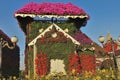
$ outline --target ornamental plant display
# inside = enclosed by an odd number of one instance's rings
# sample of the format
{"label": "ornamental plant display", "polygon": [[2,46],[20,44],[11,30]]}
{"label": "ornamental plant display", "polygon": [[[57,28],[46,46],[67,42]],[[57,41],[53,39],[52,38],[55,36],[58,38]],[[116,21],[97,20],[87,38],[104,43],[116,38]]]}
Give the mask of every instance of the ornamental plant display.
{"label": "ornamental plant display", "polygon": [[[38,39],[36,44],[37,46],[37,52],[41,52],[41,51],[45,53],[47,55],[48,59],[60,59],[64,60],[64,64],[66,65],[65,68],[66,72],[68,69],[69,68],[71,70],[74,69],[75,68],[76,72],[79,73],[80,73],[81,70],[80,69],[81,65],[80,67],[80,64],[78,64],[80,59],[78,59],[78,62],[75,62],[75,64],[73,63],[69,63],[70,58],[69,60],[68,55],[71,55],[69,54],[74,53],[75,49],[75,47],[74,49],[75,45],[71,40],[66,38],[63,34],[64,33],[58,32],[53,28],[54,29],[52,29],[44,34],[44,36],[41,36],[43,37]],[[88,47],[91,47],[92,40],[79,30],[78,31],[72,22],[63,22],[61,23],[56,23],[61,29],[65,30],[67,27],[68,31],[69,36],[70,35],[78,41],[83,45],[85,46],[83,47],[87,47],[85,45],[89,44],[90,46]],[[49,25],[50,27],[50,23],[46,22],[35,21],[31,23],[31,30],[29,36],[29,42],[33,40],[36,36],[40,34],[39,31],[39,29],[43,29],[43,32]],[[55,33],[58,35],[54,38],[50,35],[54,33]],[[71,69],[70,68],[70,66],[67,66],[71,64],[76,65],[76,68],[74,67],[71,67]],[[75,61],[74,59],[76,58],[77,54],[76,56],[74,55],[73,55],[75,58],[70,59],[74,61]],[[87,52],[88,51],[84,52],[87,53]],[[88,54],[90,53],[89,51]],[[31,53],[30,55],[32,55]]]}
{"label": "ornamental plant display", "polygon": [[19,66],[20,66],[19,64],[20,60],[19,55],[20,57],[19,52],[19,48],[17,45],[14,49],[10,49],[7,47],[2,48],[2,59],[1,68],[0,73],[1,71],[0,79],[1,77],[1,76],[6,77],[6,78],[10,76],[14,76],[19,77]]}
{"label": "ornamental plant display", "polygon": [[[71,3],[55,3],[47,2],[39,3],[31,2],[27,4],[20,9],[15,12],[16,15],[15,16],[17,19],[22,29],[26,36],[26,44],[28,44],[32,41],[36,39],[39,34],[40,36],[41,37],[34,42],[36,42],[37,52],[41,52],[39,53],[38,53],[35,61],[36,63],[36,71],[39,76],[45,75],[49,73],[50,66],[49,68],[50,63],[49,60],[52,59],[59,59],[64,61],[66,73],[69,70],[74,76],[72,76],[68,74],[64,76],[61,76],[61,74],[53,74],[53,76],[48,76],[40,77],[37,79],[46,80],[85,80],[83,79],[90,80],[102,80],[102,78],[100,77],[104,77],[104,80],[107,80],[108,78],[107,74],[105,75],[103,74],[102,76],[96,75],[94,75],[91,78],[91,75],[86,75],[86,73],[92,72],[93,75],[95,72],[96,72],[95,67],[96,67],[95,63],[96,59],[94,55],[94,54],[95,53],[88,48],[93,47],[92,43],[94,43],[88,36],[81,31],[81,27],[86,25],[87,21],[90,17],[87,14],[83,9],[76,6]],[[26,62],[30,62],[29,63],[28,65],[30,73],[29,80],[33,75],[33,50],[31,46],[25,46],[27,47],[26,52],[27,52],[25,56]],[[63,35],[62,32],[64,31],[67,30],[65,33],[69,34],[70,36],[71,37],[76,40],[81,44],[80,46],[76,48],[76,46],[73,41],[69,38],[67,38],[67,35]],[[46,30],[52,23],[53,23],[59,26],[63,31],[61,32],[49,28],[49,30]],[[59,21],[60,17],[68,18],[67,20]],[[42,34],[40,33],[44,32],[44,30],[48,31],[46,33]],[[78,52],[76,54],[74,53],[77,48],[78,50]],[[109,75],[110,76],[109,78],[115,79],[111,76],[111,72]],[[36,15],[39,19],[35,20]],[[84,48],[82,51],[81,47],[85,47]],[[45,17],[49,18],[47,21]],[[55,36],[52,36],[52,34],[55,34]],[[100,49],[100,47],[97,48]],[[78,16],[77,18],[75,17]]]}
{"label": "ornamental plant display", "polygon": [[64,64],[66,65],[65,68],[66,71],[68,68],[67,64],[68,66],[68,60],[67,56],[72,52],[74,52],[74,47],[73,49],[74,45],[74,44],[70,42],[64,43],[58,42],[60,43],[47,43],[40,45],[41,44],[37,43],[38,52],[43,51],[45,54],[46,52],[46,54],[49,60],[50,59],[60,59],[64,60]]}
{"label": "ornamental plant display", "polygon": [[113,42],[108,42],[103,45],[105,46],[103,46],[106,52],[112,52],[113,50],[112,43],[113,43],[114,49],[115,52],[117,49],[118,44],[114,42]]}
{"label": "ornamental plant display", "polygon": [[[64,30],[67,28],[69,30],[68,34],[72,36],[72,37],[78,41],[83,45],[91,45],[92,41],[93,42],[88,36],[83,33],[82,32],[81,30],[77,30],[73,23],[71,22],[65,22],[61,23],[55,23],[62,28]],[[31,28],[29,41],[32,41],[32,38],[33,40],[36,36],[37,35],[41,34],[39,33],[39,29],[43,29],[44,31],[49,25],[50,27],[50,23],[44,22],[46,23],[38,22],[35,21],[31,23]]]}
{"label": "ornamental plant display", "polygon": [[84,54],[80,54],[80,61],[82,68],[81,66],[82,70],[82,74],[85,74],[86,70],[88,73],[89,71],[93,73],[94,75],[96,67],[95,63],[96,59],[95,61],[95,56],[93,55]]}
{"label": "ornamental plant display", "polygon": [[[32,21],[34,22],[31,22],[30,27],[31,25],[31,30],[29,34],[29,42],[33,40],[36,36],[40,34],[39,31],[41,29],[43,29],[43,32],[49,25],[50,27],[51,23],[47,22],[34,21]],[[61,27],[64,31],[67,27],[68,31],[69,29],[68,34],[72,36],[72,35],[77,33],[78,32],[79,32],[75,27],[73,23],[71,22],[63,22],[61,23],[56,23],[59,27],[60,25],[60,29]]]}
{"label": "ornamental plant display", "polygon": [[79,54],[75,53],[71,53],[73,54],[70,54],[68,58],[69,58],[69,70],[71,74],[72,72],[72,75],[80,74],[81,70],[81,66],[80,61]]}
{"label": "ornamental plant display", "polygon": [[41,29],[45,30],[49,25],[50,27],[50,23],[45,23],[38,21],[40,22],[34,21],[32,23],[31,21],[30,27],[31,25],[31,29],[29,35],[29,42],[33,40],[34,38],[40,34],[39,31]]}
{"label": "ornamental plant display", "polygon": [[81,45],[90,45],[93,41],[89,38],[87,37],[89,36],[87,36],[83,33],[79,31],[77,34],[73,35],[74,38],[81,43],[83,44]]}
{"label": "ornamental plant display", "polygon": [[[60,59],[64,60],[64,64],[67,65],[68,65],[68,60],[67,56],[72,52],[74,52],[74,43],[71,43],[73,42],[69,39],[66,39],[66,38],[62,33],[58,32],[55,33],[57,33],[57,37],[55,38],[54,38],[50,35],[54,33],[54,31],[50,30],[52,31],[50,31],[46,33],[45,34],[43,37],[38,39],[36,44],[37,46],[37,52],[41,52],[41,51],[46,54],[48,59]],[[50,23],[44,22],[35,21],[30,24],[31,28],[29,35],[29,42],[31,41],[40,34],[39,31],[39,29],[43,29],[43,32],[48,26],[52,25]],[[63,30],[67,28],[71,31],[68,32],[68,34],[73,34],[73,30],[76,28],[73,26],[73,23],[58,23],[57,25],[61,27]],[[29,60],[32,59],[33,59],[33,52],[31,48],[31,51],[27,54],[29,54],[29,58],[25,58]],[[29,63],[28,66],[31,72],[31,74],[32,76],[33,68],[29,66],[33,66],[34,65],[29,65],[33,63]],[[65,66],[65,70],[69,69],[68,68],[68,66]],[[63,37],[64,39],[62,39]]]}
{"label": "ornamental plant display", "polygon": [[[74,42],[69,38],[61,32],[58,31],[53,28],[44,33],[38,40],[37,38],[36,44],[37,48],[37,52],[39,52],[41,53],[37,55],[36,60],[36,66],[37,64],[36,71],[39,76],[44,75],[48,73],[46,70],[48,67],[46,67],[48,62],[49,65],[49,60],[47,63],[46,61],[48,60],[42,61],[42,60],[46,59],[50,60],[51,59],[62,59],[64,62],[66,72],[69,68],[70,71],[75,71],[75,74],[83,72],[84,69],[82,69],[81,62],[82,61],[80,57],[80,52],[77,54],[70,54],[72,53],[76,50]],[[31,2],[15,12],[15,14],[26,14],[43,15],[50,15],[55,16],[53,15],[62,16],[67,16],[65,15],[74,16],[78,16],[80,15],[87,16],[89,17],[82,18],[76,18],[74,19],[69,17],[68,20],[60,22],[61,21],[56,21],[58,20],[57,18],[55,22],[53,22],[57,25],[64,31],[64,30],[68,30],[66,33],[79,42],[80,42],[81,46],[91,45],[91,44],[93,41],[80,30],[81,26],[85,26],[87,21],[90,18],[83,9],[76,6],[70,3],[49,3],[51,2],[37,3]],[[52,23],[52,19],[46,20],[41,20],[35,21],[32,16],[31,18],[30,16],[28,17],[23,18],[21,17],[17,17],[19,20],[22,27],[21,27],[26,34],[28,43],[32,41],[34,39],[50,26]],[[26,55],[29,55],[29,59],[28,62],[31,59],[33,59],[33,51],[30,51],[30,48],[29,50],[29,54]],[[90,54],[91,52],[87,51],[86,54]],[[28,65],[28,66],[32,66],[30,62]],[[30,71],[34,70],[31,68],[33,67],[28,68],[31,69]],[[92,69],[90,68],[86,68],[86,70]],[[40,64],[45,64],[41,66],[40,65]],[[29,25],[29,26],[26,24],[30,23]],[[54,34],[56,36],[51,36]],[[48,58],[43,58],[46,56]],[[70,55],[69,57],[68,59],[68,55]],[[83,57],[83,59],[87,59],[85,58]],[[92,63],[89,64],[93,65]],[[24,22],[27,21],[27,23]],[[39,59],[38,56],[40,57]],[[39,56],[44,56],[42,57]],[[32,71],[31,74],[32,76]],[[89,60],[91,60],[90,58]],[[82,65],[84,65],[83,63]],[[29,21],[30,19],[30,22]],[[27,30],[28,29],[30,30]]]}
{"label": "ornamental plant display", "polygon": [[37,75],[42,76],[48,74],[49,70],[49,61],[45,53],[41,52],[37,54],[35,61],[36,67],[36,71]]}
{"label": "ornamental plant display", "polygon": [[[81,74],[85,75],[83,74],[86,74],[86,72],[92,72],[90,73],[94,74],[96,70],[96,66],[95,63],[96,59],[94,55],[88,54],[81,54],[75,53],[77,54],[74,53],[72,54],[70,54],[69,57],[69,70],[72,74],[73,73],[73,75]],[[72,72],[74,71],[74,73]]]}
{"label": "ornamental plant display", "polygon": [[31,2],[27,4],[20,9],[15,12],[15,13],[30,14],[34,14],[47,15],[45,14],[50,15],[86,15],[86,13],[83,9],[76,6],[71,3],[65,3],[67,4],[61,3],[53,3],[49,2],[39,3]]}
{"label": "ornamental plant display", "polygon": [[[18,78],[15,76],[11,76],[8,78],[7,79],[3,77],[3,78],[0,79],[5,80],[120,80],[120,71],[117,72],[117,76],[115,72],[115,71],[111,69],[112,70],[108,70],[105,69],[101,70],[97,70],[96,74],[95,75],[91,75],[91,73],[90,72],[86,72],[86,74],[84,75],[79,75],[75,76],[67,75],[60,74],[54,75],[50,75],[52,76],[48,75],[40,77],[39,76],[34,79],[34,77],[32,77],[32,78],[28,75],[19,76]],[[20,74],[22,74],[21,72]]]}

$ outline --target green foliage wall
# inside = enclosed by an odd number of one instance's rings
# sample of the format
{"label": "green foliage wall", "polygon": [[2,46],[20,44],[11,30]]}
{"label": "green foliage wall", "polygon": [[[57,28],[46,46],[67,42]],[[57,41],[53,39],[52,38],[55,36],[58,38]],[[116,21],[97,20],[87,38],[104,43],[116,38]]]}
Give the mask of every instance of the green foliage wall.
{"label": "green foliage wall", "polygon": [[[44,30],[52,24],[49,22],[45,22],[35,21],[31,23],[31,29],[30,33],[29,42],[34,39],[38,34],[39,36],[39,29],[42,29],[43,27]],[[69,32],[67,33],[70,35],[72,35],[80,31],[78,30],[77,30],[73,23],[67,22],[62,22],[60,23],[55,23],[59,26],[61,26],[59,27],[63,29],[63,30],[67,28],[68,28]]]}
{"label": "green foliage wall", "polygon": [[[63,59],[66,66],[65,67],[67,71],[68,65],[67,67],[68,63],[68,56],[69,54],[74,53],[75,50],[74,46],[76,45],[69,39],[65,39],[68,40],[64,42],[64,40],[62,39],[63,41],[61,42],[51,42],[41,43],[42,38],[40,38],[39,40],[38,38],[36,45],[37,43],[37,51],[39,54],[42,50],[43,53],[46,53],[48,58],[51,59]],[[39,29],[44,29],[44,30],[51,25],[51,23],[43,22],[41,22],[35,21],[31,23],[31,29],[30,33],[29,42],[31,41],[40,34],[39,31]],[[67,28],[69,30],[68,34],[72,36],[74,34],[78,31],[77,30],[74,26],[73,23],[63,22],[61,23],[56,23],[60,28],[64,30],[65,29]],[[33,55],[33,53],[32,55],[30,50],[29,58],[30,57],[34,56]],[[51,33],[48,33],[49,36]],[[48,38],[44,38],[45,40]]]}

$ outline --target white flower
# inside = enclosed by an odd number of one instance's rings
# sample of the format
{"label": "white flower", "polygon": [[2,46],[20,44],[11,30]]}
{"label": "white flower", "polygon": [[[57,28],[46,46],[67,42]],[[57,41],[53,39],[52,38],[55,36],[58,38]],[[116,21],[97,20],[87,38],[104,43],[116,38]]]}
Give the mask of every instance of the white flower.
{"label": "white flower", "polygon": [[54,38],[57,37],[57,33],[53,33],[51,36]]}
{"label": "white flower", "polygon": [[39,33],[43,32],[43,28],[41,28],[40,30],[39,28]]}

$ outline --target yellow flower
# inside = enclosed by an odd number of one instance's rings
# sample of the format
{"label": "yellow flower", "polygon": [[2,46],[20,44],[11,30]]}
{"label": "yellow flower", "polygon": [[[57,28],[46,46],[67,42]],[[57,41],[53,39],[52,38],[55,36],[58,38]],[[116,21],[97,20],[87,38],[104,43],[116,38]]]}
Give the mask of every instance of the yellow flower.
{"label": "yellow flower", "polygon": [[111,77],[114,78],[115,78],[115,75],[113,73]]}
{"label": "yellow flower", "polygon": [[9,80],[12,80],[12,76],[9,76]]}
{"label": "yellow flower", "polygon": [[105,73],[107,71],[104,69],[100,71],[103,73]]}
{"label": "yellow flower", "polygon": [[101,76],[96,76],[96,80],[101,80]]}
{"label": "yellow flower", "polygon": [[45,77],[43,76],[45,75],[41,75],[41,78]]}
{"label": "yellow flower", "polygon": [[46,80],[50,80],[50,76],[45,76],[45,78]]}
{"label": "yellow flower", "polygon": [[88,78],[90,76],[86,75],[85,74],[85,78]]}
{"label": "yellow flower", "polygon": [[76,73],[75,72],[75,69],[72,69],[72,74]]}
{"label": "yellow flower", "polygon": [[75,77],[75,80],[80,80],[79,77]]}
{"label": "yellow flower", "polygon": [[106,78],[110,77],[108,76],[110,75],[105,75]]}
{"label": "yellow flower", "polygon": [[120,80],[120,76],[118,76],[117,79]]}
{"label": "yellow flower", "polygon": [[13,79],[15,80],[16,78],[16,76],[13,76]]}
{"label": "yellow flower", "polygon": [[29,75],[25,75],[25,78],[28,79],[29,79]]}
{"label": "yellow flower", "polygon": [[92,72],[90,71],[85,71],[85,76],[86,78],[90,78],[92,76]]}
{"label": "yellow flower", "polygon": [[93,80],[96,80],[96,78],[93,78]]}
{"label": "yellow flower", "polygon": [[6,78],[1,79],[4,80],[6,80]]}

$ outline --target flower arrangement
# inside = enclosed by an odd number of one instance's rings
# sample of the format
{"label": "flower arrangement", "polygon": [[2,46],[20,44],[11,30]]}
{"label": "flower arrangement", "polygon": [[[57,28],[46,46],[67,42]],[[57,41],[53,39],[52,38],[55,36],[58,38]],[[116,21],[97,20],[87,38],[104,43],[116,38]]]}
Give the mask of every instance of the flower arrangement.
{"label": "flower arrangement", "polygon": [[41,52],[39,54],[38,52],[36,59],[35,58],[36,69],[36,73],[40,76],[46,75],[48,73],[49,63],[48,59],[45,53]]}
{"label": "flower arrangement", "polygon": [[88,36],[87,37],[84,33],[80,32],[74,35],[72,36],[83,45],[84,45],[88,44],[86,45],[90,44],[89,45],[93,42]]}
{"label": "flower arrangement", "polygon": [[68,58],[69,58],[69,70],[72,74],[73,75],[79,74],[81,72],[81,68],[80,61],[79,54],[75,53],[77,54],[74,53],[72,54],[70,54]]}
{"label": "flower arrangement", "polygon": [[[108,70],[105,69],[101,70],[97,70],[96,74],[95,75],[91,75],[91,73],[90,72],[86,72],[86,74],[84,75],[70,76],[72,75],[64,75],[61,73],[57,74],[56,76],[52,75],[48,75],[40,77],[36,77],[35,79],[32,77],[31,77],[28,75],[19,76],[18,78],[15,76],[10,76],[7,78],[2,77],[1,80],[120,80],[120,71],[117,72],[117,76],[115,72],[115,71],[111,69],[112,70]],[[22,74],[21,72],[20,74]],[[74,70],[73,71],[74,73]]]}
{"label": "flower arrangement", "polygon": [[80,60],[82,68],[82,72],[84,75],[86,71],[89,72],[89,71],[93,73],[94,75],[96,67],[95,63],[96,59],[95,56],[91,55],[83,54],[80,55]]}
{"label": "flower arrangement", "polygon": [[86,13],[83,9],[76,6],[71,3],[63,4],[65,3],[52,3],[48,2],[40,3],[31,2],[27,4],[22,8],[16,11],[15,13],[31,14],[34,14],[47,15],[45,14],[50,15],[86,15]]}
{"label": "flower arrangement", "polygon": [[[95,60],[96,60],[95,56],[86,54],[79,54],[75,53],[77,54],[74,53],[72,54],[70,54],[69,57],[69,71],[73,73],[73,75],[79,74],[83,74],[83,75],[87,73],[85,72],[91,72],[91,74],[94,74],[96,70]],[[74,69],[74,74],[73,72]]]}
{"label": "flower arrangement", "polygon": [[[112,48],[112,43],[105,43],[104,46],[105,51],[108,52],[112,52],[113,51]],[[117,45],[118,47],[117,43],[114,42],[113,44],[114,48],[114,51],[118,50],[117,49]]]}

